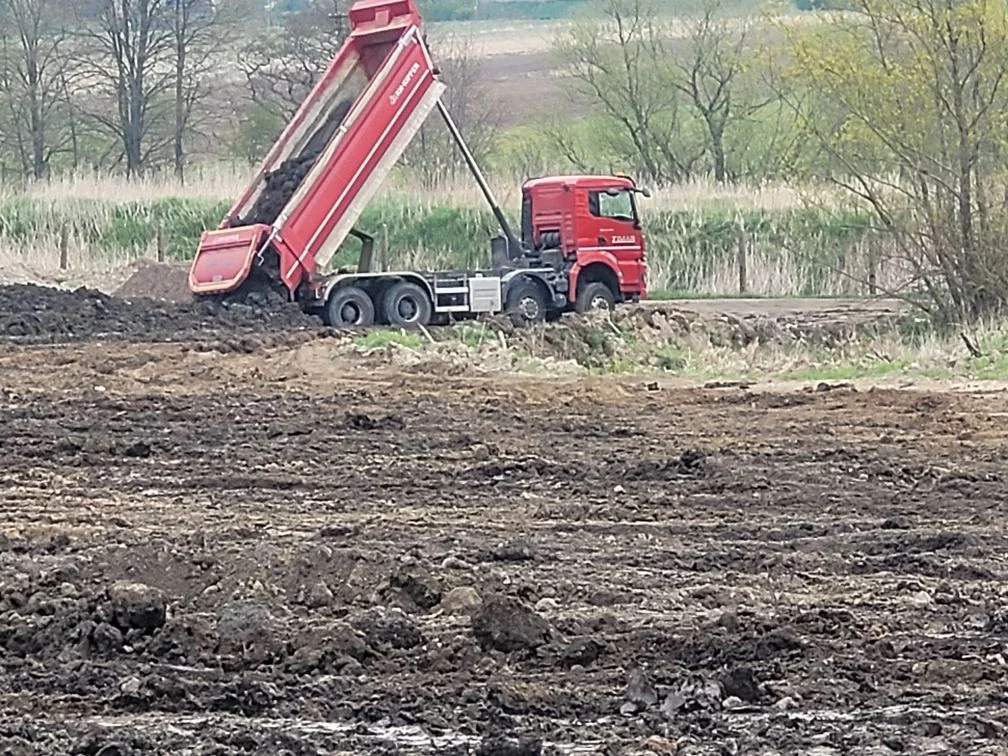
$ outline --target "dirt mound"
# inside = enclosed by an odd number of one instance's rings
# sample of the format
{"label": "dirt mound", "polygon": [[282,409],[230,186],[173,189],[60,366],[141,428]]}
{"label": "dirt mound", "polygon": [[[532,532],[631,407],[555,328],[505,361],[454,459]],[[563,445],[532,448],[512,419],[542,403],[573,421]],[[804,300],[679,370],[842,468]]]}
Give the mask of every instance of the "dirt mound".
{"label": "dirt mound", "polygon": [[290,303],[261,306],[195,301],[185,304],[156,302],[148,299],[130,301],[85,288],[69,291],[29,284],[0,286],[0,341],[23,343],[53,343],[113,339],[148,341],[198,340],[207,337],[219,338],[223,335],[245,335],[249,332],[320,327],[322,323],[317,318],[306,315],[297,305]]}
{"label": "dirt mound", "polygon": [[123,299],[132,300],[144,298],[168,302],[181,303],[190,302],[193,297],[188,285],[188,264],[146,262],[114,292],[115,296]]}

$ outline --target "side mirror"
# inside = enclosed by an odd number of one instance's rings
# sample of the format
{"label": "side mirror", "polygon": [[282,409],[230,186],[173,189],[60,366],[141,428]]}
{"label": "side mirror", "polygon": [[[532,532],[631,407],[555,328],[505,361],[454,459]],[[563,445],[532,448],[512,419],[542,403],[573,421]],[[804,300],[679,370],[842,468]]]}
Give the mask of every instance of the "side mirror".
{"label": "side mirror", "polygon": [[652,195],[650,190],[645,187],[640,188],[640,193],[646,198],[651,198]]}

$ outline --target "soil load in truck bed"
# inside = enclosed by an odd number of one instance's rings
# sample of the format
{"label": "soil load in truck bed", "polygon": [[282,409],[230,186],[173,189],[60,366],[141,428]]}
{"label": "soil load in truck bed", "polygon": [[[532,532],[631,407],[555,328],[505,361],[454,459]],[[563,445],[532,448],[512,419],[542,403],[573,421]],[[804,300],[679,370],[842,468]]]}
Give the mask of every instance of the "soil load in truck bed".
{"label": "soil load in truck bed", "polygon": [[273,223],[290,200],[320,156],[351,108],[353,100],[345,99],[335,106],[323,124],[314,134],[297,156],[284,161],[276,170],[267,173],[264,180],[265,185],[250,212],[245,217],[231,221],[233,226],[251,225],[259,223],[268,225]]}

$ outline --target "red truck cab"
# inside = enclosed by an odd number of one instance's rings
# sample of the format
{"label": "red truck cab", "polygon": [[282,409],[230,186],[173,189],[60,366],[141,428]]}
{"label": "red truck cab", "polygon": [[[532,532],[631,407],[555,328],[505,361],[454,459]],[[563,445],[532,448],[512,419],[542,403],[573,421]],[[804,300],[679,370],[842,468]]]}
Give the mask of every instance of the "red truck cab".
{"label": "red truck cab", "polygon": [[597,309],[602,301],[590,301],[604,295],[598,286],[588,288],[592,284],[601,284],[612,293],[612,303],[646,298],[647,285],[646,243],[638,208],[636,194],[646,194],[630,177],[582,175],[545,177],[527,181],[522,188],[522,239],[527,247],[537,251],[560,250],[569,280],[568,298],[577,310]]}

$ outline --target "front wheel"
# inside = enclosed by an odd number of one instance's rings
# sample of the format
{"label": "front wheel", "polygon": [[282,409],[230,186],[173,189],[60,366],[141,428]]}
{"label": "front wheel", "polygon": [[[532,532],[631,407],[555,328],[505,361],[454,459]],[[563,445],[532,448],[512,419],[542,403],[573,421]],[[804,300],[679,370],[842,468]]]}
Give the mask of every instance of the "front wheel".
{"label": "front wheel", "polygon": [[581,313],[602,310],[613,311],[615,304],[615,298],[610,288],[603,283],[593,282],[585,285],[578,294],[575,301],[575,311]]}
{"label": "front wheel", "polygon": [[516,325],[521,326],[542,322],[546,316],[546,299],[541,287],[526,278],[515,282],[508,289],[506,300],[506,311]]}
{"label": "front wheel", "polygon": [[369,295],[361,288],[354,286],[344,286],[333,291],[330,295],[324,311],[324,319],[327,324],[334,327],[363,326],[373,325],[375,318],[375,309],[374,304]]}

